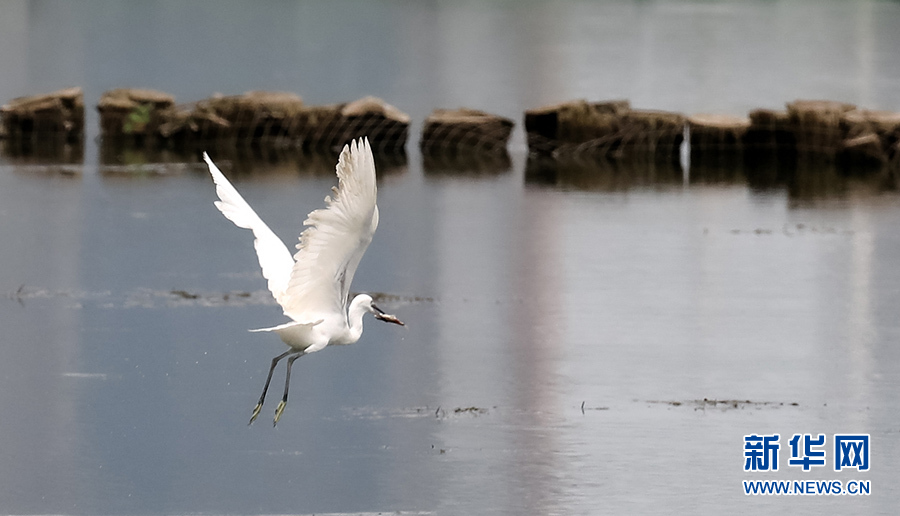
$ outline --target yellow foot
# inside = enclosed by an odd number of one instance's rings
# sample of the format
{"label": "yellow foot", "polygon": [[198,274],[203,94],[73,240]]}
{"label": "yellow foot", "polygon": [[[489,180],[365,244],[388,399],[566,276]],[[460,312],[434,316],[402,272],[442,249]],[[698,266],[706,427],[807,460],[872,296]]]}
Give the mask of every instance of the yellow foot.
{"label": "yellow foot", "polygon": [[251,418],[248,424],[249,425],[253,423],[261,411],[262,405],[261,403],[258,403],[255,407],[252,414]]}
{"label": "yellow foot", "polygon": [[273,426],[277,425],[277,423],[279,420],[285,408],[286,404],[284,400],[280,401],[275,411],[275,415],[274,419]]}

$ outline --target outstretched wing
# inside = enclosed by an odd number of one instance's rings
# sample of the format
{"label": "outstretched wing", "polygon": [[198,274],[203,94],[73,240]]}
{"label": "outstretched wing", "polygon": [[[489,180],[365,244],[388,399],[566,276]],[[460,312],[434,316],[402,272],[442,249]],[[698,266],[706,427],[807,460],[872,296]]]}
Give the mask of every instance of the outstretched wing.
{"label": "outstretched wing", "polygon": [[343,148],[336,169],[339,185],[333,189],[333,197],[325,197],[326,208],[312,211],[304,223],[307,227],[301,235],[286,294],[284,313],[293,319],[303,321],[324,313],[346,313],[350,285],[358,265],[370,242],[378,224],[376,177],[373,155],[367,138],[351,142]]}
{"label": "outstretched wing", "polygon": [[288,249],[284,244],[258,216],[211,160],[205,151],[203,155],[216,186],[217,194],[221,201],[215,201],[215,206],[230,220],[239,227],[252,230],[255,237],[254,246],[256,250],[263,275],[268,281],[268,287],[277,301],[283,305],[286,291],[294,261]]}

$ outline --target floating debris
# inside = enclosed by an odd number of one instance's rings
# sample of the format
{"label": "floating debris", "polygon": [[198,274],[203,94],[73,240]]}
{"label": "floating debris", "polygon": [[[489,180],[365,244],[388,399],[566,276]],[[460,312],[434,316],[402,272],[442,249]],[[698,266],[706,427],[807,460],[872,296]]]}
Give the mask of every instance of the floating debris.
{"label": "floating debris", "polygon": [[409,116],[378,98],[367,97],[351,102],[326,106],[306,106],[300,96],[287,92],[252,91],[236,96],[217,95],[188,105],[176,105],[172,95],[152,90],[134,89],[116,89],[105,93],[97,107],[101,115],[101,127],[104,138],[121,145],[122,141],[141,145],[183,147],[193,144],[202,146],[214,142],[227,142],[231,145],[264,146],[313,150],[338,149],[350,140],[363,136],[368,137],[374,151],[402,152],[408,136]]}
{"label": "floating debris", "polygon": [[311,138],[314,147],[327,148],[335,148],[343,146],[347,141],[364,136],[368,137],[373,150],[384,152],[389,151],[396,152],[404,149],[408,136],[410,117],[395,107],[378,98],[370,96],[338,106],[340,116],[333,121],[333,126],[325,125],[321,131],[313,134],[317,138]]}
{"label": "floating debris", "polygon": [[[464,407],[457,407],[448,411],[443,409],[442,406],[438,406],[434,412],[434,417],[440,419],[448,418],[446,417],[468,415],[475,416],[483,415],[488,413],[488,409],[474,406]],[[495,409],[498,407],[492,407]]]}
{"label": "floating debris", "polygon": [[798,100],[786,104],[787,116],[796,144],[798,153],[814,153],[832,157],[840,147],[844,137],[841,125],[841,120],[845,113],[854,110],[857,106],[840,102],[823,100]]}
{"label": "floating debris", "polygon": [[532,153],[551,155],[561,147],[577,145],[585,142],[596,141],[603,141],[620,130],[619,119],[626,112],[631,110],[628,100],[620,100],[589,103],[584,99],[525,111],[524,117],[529,149]]}
{"label": "floating debris", "polygon": [[128,89],[123,88],[106,91],[101,97],[97,107],[100,117],[101,134],[103,138],[118,139],[141,139],[148,136],[152,137],[159,133],[160,126],[166,122],[174,105],[174,97],[166,93],[148,89]]}
{"label": "floating debris", "polygon": [[749,116],[751,122],[744,139],[745,148],[756,158],[767,153],[776,155],[778,161],[783,162],[821,158],[831,161],[836,160],[844,171],[877,169],[900,165],[900,147],[900,113],[859,109],[852,104],[823,100],[799,100],[786,104],[786,111],[762,110],[753,110]]}
{"label": "floating debris", "polygon": [[[815,184],[794,185],[793,171],[811,159],[816,167],[834,164],[842,175],[871,175],[883,189],[897,189],[900,182],[900,113],[861,109],[847,102],[802,99],[787,103],[783,109],[754,109],[746,117],[721,114],[682,115],[674,112],[633,109],[628,100],[589,101],[577,100],[524,111],[524,120],[530,156],[567,163],[563,168],[572,168],[572,162],[641,162],[679,166],[685,134],[690,134],[691,181],[722,181],[744,176],[754,188],[786,183],[798,191],[816,191]],[[369,96],[351,102],[309,107],[297,93],[273,91],[253,91],[231,96],[218,95],[180,106],[172,94],[150,89],[116,88],[103,93],[97,105],[101,132],[101,164],[132,166],[154,162],[153,153],[174,153],[184,156],[212,149],[265,149],[305,153],[337,152],[348,140],[367,135],[374,150],[384,156],[401,156],[395,168],[405,168],[405,149],[411,117],[381,99]],[[48,94],[13,99],[0,108],[0,137],[4,156],[22,160],[25,165],[47,162],[72,164],[83,162],[84,109],[82,89],[75,86]],[[514,121],[474,109],[435,109],[425,120],[420,143],[426,173],[500,174],[512,166],[506,149]],[[124,175],[149,173],[145,168],[103,171]],[[544,175],[529,163],[528,178]]]}
{"label": "floating debris", "polygon": [[680,159],[681,146],[684,140],[685,117],[681,114],[672,112],[655,110],[633,110],[623,114],[623,127],[618,135],[620,142],[617,151],[612,154],[618,158],[644,155],[653,156],[662,161],[668,161],[677,163]]}
{"label": "floating debris", "polygon": [[698,400],[674,401],[647,400],[647,403],[668,405],[674,407],[679,407],[684,406],[691,407],[695,410],[704,410],[708,408],[715,408],[723,410],[754,408],[758,410],[764,408],[778,408],[786,406],[797,407],[800,403],[792,402],[777,402],[742,400],[729,399],[723,400],[705,398]]}
{"label": "floating debris", "polygon": [[306,110],[302,98],[296,94],[284,92],[250,91],[241,95],[231,96],[214,95],[210,98],[185,106],[180,106],[167,114],[168,121],[160,127],[160,137],[177,140],[194,139],[210,141],[216,140],[262,144],[275,147],[288,147],[302,138],[302,127],[306,122],[299,116]]}
{"label": "floating debris", "polygon": [[895,170],[900,170],[900,113],[884,111],[855,110],[844,113],[840,120],[843,139],[837,151],[837,160],[844,168],[857,167],[865,167],[878,168],[891,164]]}
{"label": "floating debris", "polygon": [[708,180],[712,179],[719,180],[721,176],[726,176],[737,167],[743,158],[744,144],[751,122],[749,118],[718,114],[697,114],[687,118],[689,137],[691,177],[692,183],[699,179]]}
{"label": "floating debris", "polygon": [[434,417],[434,410],[428,407],[381,408],[368,406],[364,407],[346,407],[342,409],[347,418],[371,420],[392,419],[403,419],[430,418]]}
{"label": "floating debris", "polygon": [[529,148],[532,153],[556,156],[585,155],[618,159],[640,156],[651,156],[657,159],[678,161],[684,136],[685,117],[678,113],[650,110],[632,110],[628,101],[623,100],[589,103],[582,100],[525,111],[525,123]]}
{"label": "floating debris", "polygon": [[[172,290],[170,294],[186,299],[197,299],[201,296],[199,294],[195,294],[182,290]],[[244,293],[245,297],[249,297],[251,293]]]}
{"label": "floating debris", "polygon": [[473,406],[465,407],[466,408],[458,407],[453,410],[453,414],[461,414],[465,413],[476,414],[482,414],[487,413],[487,409]]}
{"label": "floating debris", "polygon": [[373,148],[380,151],[403,149],[408,133],[409,117],[394,107],[377,98],[368,97],[349,103],[326,106],[306,106],[298,95],[278,92],[248,92],[243,95],[230,97],[216,97],[198,102],[190,109],[183,109],[172,114],[172,120],[164,126],[161,136],[183,142],[221,140],[247,145],[266,145],[281,148],[299,148],[311,150],[337,149],[348,141],[361,136],[367,136]]}
{"label": "floating debris", "polygon": [[227,292],[192,292],[180,289],[174,289],[169,291],[146,289],[139,289],[128,295],[124,303],[125,308],[183,307],[190,306],[211,307],[269,305],[274,305],[275,301],[268,290],[260,290],[252,292],[239,291]]}
{"label": "floating debris", "polygon": [[426,174],[436,176],[440,175],[491,176],[497,175],[510,171],[511,162],[506,146],[515,122],[506,118],[476,110],[461,108],[453,110],[439,109],[434,111],[426,118],[421,139],[419,143],[423,159],[423,169]]}
{"label": "floating debris", "polygon": [[84,126],[84,111],[83,94],[81,88],[75,87],[56,91],[48,94],[15,98],[0,108],[0,137],[18,140],[31,140],[53,137],[58,137],[69,143],[79,142],[83,138]]}
{"label": "floating debris", "polygon": [[667,160],[677,163],[685,131],[689,134],[691,181],[725,181],[744,176],[756,186],[790,182],[790,173],[810,160],[819,167],[823,164],[837,163],[844,175],[860,175],[882,170],[884,188],[896,188],[900,171],[900,113],[863,110],[852,104],[825,100],[797,100],[786,104],[785,110],[755,109],[747,117],[722,114],[700,114],[686,117],[675,112],[633,110],[627,100],[592,102],[581,100],[525,111],[525,122],[530,156],[566,162],[593,160],[597,162],[621,160],[632,161],[643,156],[658,162]]}
{"label": "floating debris", "polygon": [[792,154],[796,152],[796,139],[787,112],[768,109],[754,109],[748,115],[750,125],[745,132],[743,142],[747,148],[756,152],[780,150]]}
{"label": "floating debris", "polygon": [[585,414],[587,410],[594,411],[604,411],[609,410],[609,407],[605,406],[595,407],[586,407],[586,403],[584,400],[581,404],[580,409],[582,414]]}
{"label": "floating debris", "polygon": [[0,150],[4,157],[11,158],[18,164],[34,165],[39,164],[79,164],[83,161],[84,119],[84,107],[82,90],[76,87],[61,90],[48,94],[16,98],[0,107]]}
{"label": "floating debris", "polygon": [[425,155],[454,155],[462,153],[469,154],[506,154],[506,146],[514,125],[512,120],[477,110],[461,108],[457,109],[436,109],[425,120],[419,147]]}
{"label": "floating debris", "polygon": [[[148,308],[193,306],[206,307],[269,305],[276,305],[275,300],[267,289],[252,291],[233,291],[227,292],[193,291],[185,289],[162,290],[142,288],[118,295],[105,291],[55,290],[22,284],[16,289],[7,293],[6,297],[24,306],[28,300],[49,299],[63,299],[76,302],[76,306],[80,308],[84,302],[93,302],[105,308]],[[398,295],[385,293],[371,293],[373,299],[387,306],[434,302],[432,297]]]}
{"label": "floating debris", "polygon": [[104,163],[100,166],[99,171],[104,177],[158,177],[178,175],[187,173],[193,171],[201,170],[202,164],[182,161],[155,162],[141,162],[129,164],[110,164]]}

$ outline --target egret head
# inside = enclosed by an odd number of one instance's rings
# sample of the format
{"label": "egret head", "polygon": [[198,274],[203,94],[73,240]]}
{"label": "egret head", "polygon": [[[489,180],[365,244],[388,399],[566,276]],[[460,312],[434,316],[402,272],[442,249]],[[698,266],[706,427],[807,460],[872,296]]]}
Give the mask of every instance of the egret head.
{"label": "egret head", "polygon": [[377,306],[369,294],[361,294],[356,297],[360,298],[362,306],[366,308],[370,312],[374,314],[375,318],[382,321],[405,326],[403,322],[399,320],[396,316],[386,313]]}

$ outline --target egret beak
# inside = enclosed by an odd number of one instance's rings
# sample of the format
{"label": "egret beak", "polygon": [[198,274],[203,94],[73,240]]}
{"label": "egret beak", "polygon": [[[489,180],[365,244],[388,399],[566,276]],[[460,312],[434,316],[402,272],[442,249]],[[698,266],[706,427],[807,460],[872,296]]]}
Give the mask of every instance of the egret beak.
{"label": "egret beak", "polygon": [[395,316],[386,313],[378,307],[372,303],[372,308],[374,311],[374,315],[376,319],[387,322],[404,326],[406,325]]}

